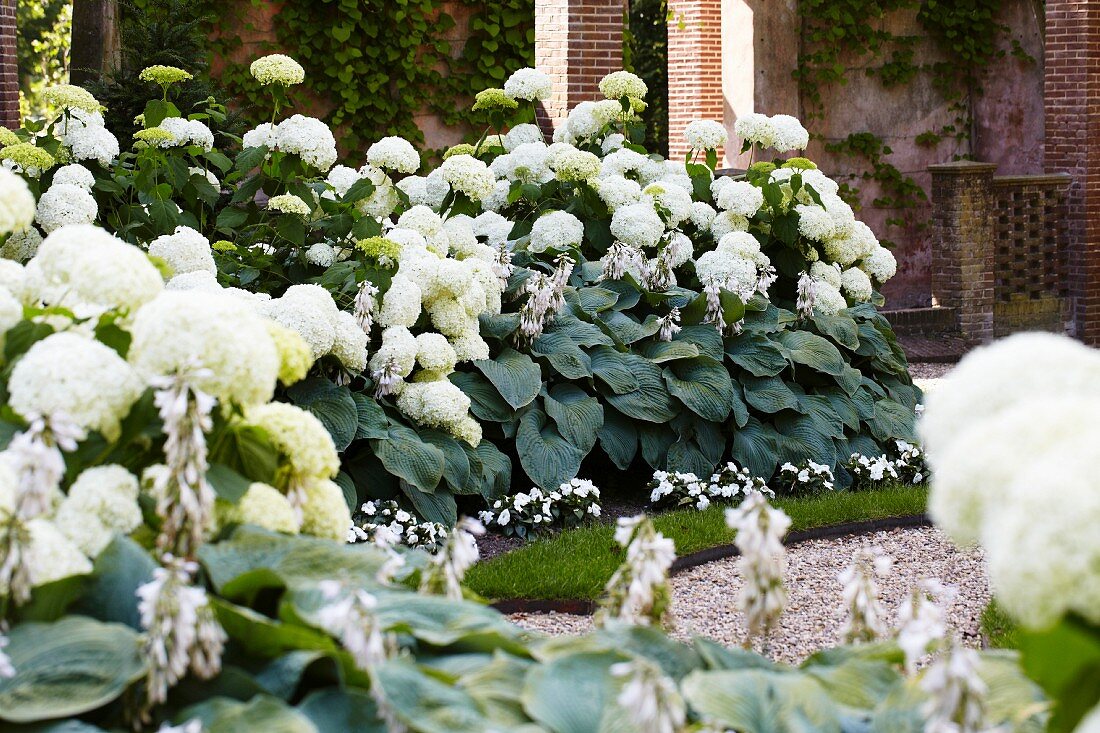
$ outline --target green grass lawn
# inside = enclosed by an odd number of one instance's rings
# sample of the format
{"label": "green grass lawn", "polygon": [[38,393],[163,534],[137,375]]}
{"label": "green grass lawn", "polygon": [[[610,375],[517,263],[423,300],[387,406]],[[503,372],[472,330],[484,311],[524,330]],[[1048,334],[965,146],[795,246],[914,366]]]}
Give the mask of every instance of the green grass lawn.
{"label": "green grass lawn", "polygon": [[[494,600],[521,598],[534,599],[594,599],[600,596],[607,581],[624,558],[623,550],[614,542],[612,525],[596,525],[567,531],[532,542],[514,551],[475,565],[466,576],[468,586],[483,597]],[[820,497],[778,500],[774,503],[791,516],[794,531],[853,521],[877,519],[922,513],[926,505],[926,489],[919,487],[896,487],[871,492],[843,493]],[[656,516],[654,522],[658,530],[674,540],[679,556],[730,543],[734,535],[725,525],[724,506],[715,505],[703,511],[682,510]]]}
{"label": "green grass lawn", "polygon": [[987,641],[989,647],[999,649],[1013,649],[1017,647],[1017,627],[1014,621],[993,601],[984,609],[980,621],[980,628]]}

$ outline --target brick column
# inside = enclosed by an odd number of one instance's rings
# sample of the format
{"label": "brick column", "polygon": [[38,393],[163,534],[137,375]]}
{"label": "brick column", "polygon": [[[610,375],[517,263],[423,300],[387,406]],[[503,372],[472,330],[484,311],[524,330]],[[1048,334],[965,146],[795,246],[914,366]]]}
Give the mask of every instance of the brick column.
{"label": "brick column", "polygon": [[19,102],[19,86],[16,47],[17,36],[16,23],[16,0],[0,0],[0,124],[14,130],[20,126]]}
{"label": "brick column", "polygon": [[979,341],[988,341],[993,337],[995,234],[993,180],[997,165],[962,161],[930,166],[932,177],[932,305],[956,309],[959,330],[963,336]]}
{"label": "brick column", "polygon": [[1089,344],[1100,344],[1100,156],[1100,0],[1046,0],[1045,67],[1044,71],[1045,125],[1044,155],[1046,172],[1068,173],[1074,178],[1067,194],[1067,243],[1069,251],[1069,286],[1076,335]]}
{"label": "brick column", "polygon": [[[668,53],[669,160],[681,160],[689,150],[682,133],[688,123],[696,119],[707,119],[724,122],[724,101],[722,85],[722,0],[669,0]],[[725,154],[719,149],[719,161]]]}
{"label": "brick column", "polygon": [[580,101],[600,99],[597,82],[609,73],[622,69],[622,57],[625,0],[535,0],[536,67],[550,76],[554,83],[554,95],[544,102],[538,114],[540,124],[547,133]]}

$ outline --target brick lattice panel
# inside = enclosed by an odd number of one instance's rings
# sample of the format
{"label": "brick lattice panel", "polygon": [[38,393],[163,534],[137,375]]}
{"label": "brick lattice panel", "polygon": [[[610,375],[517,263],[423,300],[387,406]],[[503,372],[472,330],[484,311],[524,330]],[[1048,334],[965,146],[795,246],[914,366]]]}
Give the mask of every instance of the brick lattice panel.
{"label": "brick lattice panel", "polygon": [[994,256],[995,278],[995,299],[1006,302],[1019,297],[1037,300],[1047,297],[1065,298],[1069,293],[1066,236],[1065,192],[1069,183],[1069,176],[1015,176],[994,178],[993,185],[996,242]]}

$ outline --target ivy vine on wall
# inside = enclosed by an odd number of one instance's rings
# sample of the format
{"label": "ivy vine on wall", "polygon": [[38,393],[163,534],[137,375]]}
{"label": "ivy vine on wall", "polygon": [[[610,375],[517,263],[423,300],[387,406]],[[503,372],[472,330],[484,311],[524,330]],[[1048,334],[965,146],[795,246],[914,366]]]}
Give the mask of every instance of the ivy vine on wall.
{"label": "ivy vine on wall", "polygon": [[[799,0],[799,10],[803,25],[803,48],[795,75],[807,109],[804,114],[810,120],[824,115],[821,90],[825,85],[846,83],[851,68],[856,66],[888,88],[911,83],[918,75],[927,74],[953,114],[953,118],[941,127],[924,131],[915,137],[916,144],[931,147],[946,139],[954,139],[963,150],[973,138],[974,101],[982,92],[982,80],[992,65],[1006,55],[1002,38],[1011,30],[996,19],[1001,0]],[[901,214],[887,221],[892,225],[914,225],[910,212],[928,199],[924,190],[911,177],[904,174],[887,160],[892,148],[872,132],[860,131],[826,145],[827,151],[862,160],[865,167],[845,189],[849,199],[854,201],[859,194],[855,180],[877,181],[883,194],[874,200],[873,206],[898,210]],[[885,29],[887,15],[903,11],[913,12],[924,35],[896,35]],[[931,38],[943,60],[922,62],[917,59],[917,45],[925,38]],[[1014,39],[1009,52],[1020,58],[1031,59]]]}
{"label": "ivy vine on wall", "polygon": [[[424,112],[437,116],[444,125],[466,124],[476,129],[487,121],[474,118],[466,101],[485,87],[500,86],[514,70],[534,63],[534,0],[287,0],[274,18],[275,40],[266,45],[294,55],[306,69],[308,83],[300,87],[294,102],[308,106],[310,102],[333,107],[324,119],[336,130],[342,149],[360,152],[381,135],[401,135],[417,143],[425,140],[413,117]],[[229,64],[220,79],[240,103],[262,107],[265,97],[249,76],[247,65]],[[266,5],[258,0],[227,0],[202,0],[205,5],[217,6],[220,27],[244,24],[249,2],[254,6]],[[445,38],[455,30],[456,20],[448,10],[470,10],[469,38],[461,49]],[[238,33],[228,33],[216,38],[211,49],[214,55],[228,60],[243,43]]]}

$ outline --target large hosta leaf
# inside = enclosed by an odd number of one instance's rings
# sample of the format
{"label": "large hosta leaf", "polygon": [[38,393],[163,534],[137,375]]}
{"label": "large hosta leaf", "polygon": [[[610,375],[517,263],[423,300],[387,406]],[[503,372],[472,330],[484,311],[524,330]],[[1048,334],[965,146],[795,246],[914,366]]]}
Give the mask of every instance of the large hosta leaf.
{"label": "large hosta leaf", "polygon": [[372,449],[387,470],[422,491],[433,492],[442,478],[445,465],[444,452],[435,446],[425,442],[412,430],[403,426],[393,425],[389,429],[389,439],[383,440],[371,441]]}
{"label": "large hosta leaf", "polygon": [[338,451],[344,451],[356,435],[359,423],[359,409],[349,390],[345,387],[339,386],[324,378],[314,377],[302,381],[287,389],[287,395],[292,403],[312,413],[324,425],[331,435]]}
{"label": "large hosta leaf", "polygon": [[682,685],[684,696],[694,710],[704,718],[741,733],[840,733],[841,727],[837,708],[817,682],[809,677],[792,673],[749,670],[694,672],[686,677]]}
{"label": "large hosta leaf", "polygon": [[626,415],[637,420],[660,423],[666,422],[677,414],[678,409],[667,389],[660,368],[642,357],[631,354],[624,354],[607,347],[597,347],[592,354],[594,371],[598,378],[612,388],[604,393],[605,399],[615,408]]}
{"label": "large hosta leaf", "polygon": [[845,311],[835,314],[825,314],[818,312],[812,319],[814,324],[821,333],[829,337],[838,344],[850,350],[854,351],[859,348],[859,327],[856,321]]}
{"label": "large hosta leaf", "polygon": [[528,404],[537,396],[542,384],[541,370],[528,356],[510,348],[506,348],[494,359],[479,360],[472,362],[496,388],[505,401],[516,410]]}
{"label": "large hosta leaf", "polygon": [[257,696],[246,702],[223,698],[215,698],[188,708],[180,714],[180,721],[195,719],[201,721],[203,733],[237,733],[241,731],[263,731],[267,733],[319,733],[318,729],[306,715],[273,696]]}
{"label": "large hosta leaf", "polygon": [[298,706],[298,711],[310,720],[319,733],[347,733],[352,730],[358,733],[386,733],[387,727],[377,714],[377,704],[368,692],[353,688],[340,689],[336,688],[328,688],[311,692]]}
{"label": "large hosta leaf", "polygon": [[741,379],[744,390],[744,397],[749,406],[763,413],[773,414],[785,409],[795,410],[799,409],[799,398],[780,377],[750,377],[746,376]]}
{"label": "large hosta leaf", "polygon": [[677,363],[663,370],[663,375],[670,392],[697,414],[705,419],[717,422],[723,422],[732,408],[733,394],[733,386],[728,372],[721,362],[715,362],[706,357],[699,357],[690,361]]}
{"label": "large hosta leaf", "polygon": [[580,379],[592,376],[591,361],[587,354],[566,334],[560,330],[543,334],[532,343],[530,349],[531,354],[545,358],[558,373],[569,379]]}
{"label": "large hosta leaf", "polygon": [[423,492],[403,481],[399,484],[404,494],[418,514],[428,521],[441,523],[448,526],[453,525],[457,520],[457,505],[454,496],[447,491]]}
{"label": "large hosta leaf", "polygon": [[625,470],[629,467],[637,452],[638,446],[638,433],[631,420],[613,408],[607,408],[604,412],[604,420],[597,433],[601,446],[607,455],[619,469]]}
{"label": "large hosta leaf", "polygon": [[476,418],[482,421],[497,422],[508,422],[512,420],[515,413],[511,406],[504,400],[494,386],[480,374],[472,372],[456,372],[449,374],[449,380],[463,391],[471,400],[470,410]]}
{"label": "large hosta leaf", "polygon": [[612,652],[588,652],[560,656],[542,665],[532,668],[527,677],[522,696],[525,710],[533,719],[555,733],[599,733],[602,715],[612,705],[616,694],[616,686],[609,672],[611,666],[626,659],[623,655]]}
{"label": "large hosta leaf", "polygon": [[483,733],[493,728],[468,693],[423,672],[407,660],[394,660],[382,665],[377,672],[377,677],[385,697],[398,719],[413,730],[428,733]]}
{"label": "large hosta leaf", "polygon": [[644,338],[652,336],[658,332],[660,325],[655,317],[650,317],[642,324],[620,311],[611,311],[600,315],[595,322],[621,346],[629,345]]}
{"label": "large hosta leaf", "polygon": [[152,579],[154,570],[157,566],[148,552],[127,536],[117,535],[96,559],[92,576],[87,581],[84,592],[73,610],[103,621],[122,623],[135,629],[140,629],[140,617],[135,599],[137,588]]}
{"label": "large hosta leaf", "polygon": [[834,376],[840,375],[847,366],[846,362],[835,345],[822,337],[806,331],[784,331],[776,336],[777,340],[781,343],[786,350],[786,355],[792,362],[807,366],[817,371]]}
{"label": "large hosta leaf", "polygon": [[638,353],[655,363],[661,363],[678,360],[695,358],[701,354],[696,344],[685,341],[656,341],[640,344],[637,348]]}
{"label": "large hosta leaf", "polygon": [[722,338],[713,325],[697,325],[693,326],[686,326],[674,337],[674,341],[681,341],[694,344],[702,354],[716,361],[722,361],[724,348]]}
{"label": "large hosta leaf", "polygon": [[734,433],[731,455],[739,465],[749,468],[753,475],[758,476],[770,477],[774,471],[777,464],[776,454],[778,434],[771,428],[762,424],[757,418],[750,417],[748,423],[742,428]]}
{"label": "large hosta leaf", "polygon": [[572,384],[561,384],[553,386],[544,399],[544,406],[547,414],[553,419],[560,434],[586,454],[591,450],[597,440],[597,432],[603,423],[604,410],[598,400]]}
{"label": "large hosta leaf", "polygon": [[507,491],[511,483],[512,463],[508,456],[504,454],[489,441],[484,440],[479,443],[476,450],[483,467],[483,484],[481,492],[487,501],[495,498]]}
{"label": "large hosta leaf", "polygon": [[625,355],[611,348],[597,347],[591,353],[591,362],[594,374],[616,394],[627,394],[638,389],[640,385],[638,378],[631,369],[630,355]]}
{"label": "large hosta leaf", "polygon": [[116,699],[134,682],[146,673],[146,663],[140,652],[140,638],[134,630],[121,624],[104,623],[82,616],[69,616],[53,623],[25,623],[15,626],[8,635],[10,644],[4,649],[17,673],[11,678],[0,678],[0,719],[18,723],[41,721],[78,715],[98,708]]}
{"label": "large hosta leaf", "polygon": [[471,466],[469,458],[462,444],[450,435],[440,430],[423,430],[419,432],[420,439],[442,450],[445,459],[443,476],[453,491],[461,491],[466,487],[470,479]]}
{"label": "large hosta leaf", "polygon": [[522,466],[529,477],[541,488],[551,490],[576,476],[586,453],[563,437],[544,412],[538,409],[530,409],[521,417],[516,436],[516,449]]}
{"label": "large hosta leaf", "polygon": [[873,418],[869,421],[872,432],[877,439],[886,442],[896,439],[909,441],[915,439],[915,414],[909,409],[891,400],[883,399],[875,402],[875,413]]}
{"label": "large hosta leaf", "polygon": [[669,471],[693,473],[699,476],[709,476],[724,454],[725,446],[725,439],[718,424],[692,416],[687,412],[677,417],[673,422],[673,426],[680,438],[668,447],[666,463]]}
{"label": "large hosta leaf", "polygon": [[575,294],[577,306],[585,313],[589,315],[594,315],[599,312],[608,310],[615,305],[619,297],[617,293],[602,287],[591,286],[577,289]]}
{"label": "large hosta leaf", "polygon": [[788,366],[787,360],[780,348],[770,339],[764,335],[745,332],[726,340],[725,353],[732,362],[752,375],[759,377],[768,377],[777,375]]}
{"label": "large hosta leaf", "polygon": [[829,434],[836,431],[832,427],[808,416],[787,414],[776,417],[776,428],[779,434],[776,440],[777,454],[780,462],[789,462],[797,464],[803,461],[810,460],[832,466],[836,457],[836,447]]}

